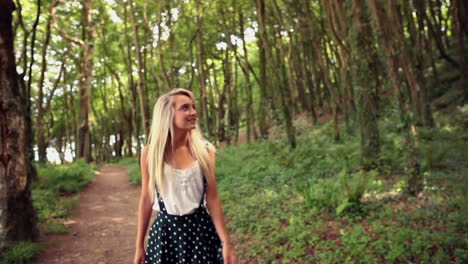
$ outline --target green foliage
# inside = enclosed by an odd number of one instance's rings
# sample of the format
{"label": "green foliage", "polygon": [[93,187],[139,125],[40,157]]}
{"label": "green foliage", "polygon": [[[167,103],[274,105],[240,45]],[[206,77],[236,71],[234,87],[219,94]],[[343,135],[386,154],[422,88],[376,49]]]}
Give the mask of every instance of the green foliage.
{"label": "green foliage", "polygon": [[[289,149],[286,137],[238,146],[230,146],[219,150],[217,154],[217,170],[218,188],[234,239],[240,243],[240,257],[262,263],[295,263],[307,260],[307,263],[399,263],[403,262],[430,263],[431,258],[438,262],[465,258],[464,244],[456,241],[457,236],[463,233],[462,200],[449,204],[455,210],[451,213],[445,209],[448,205],[435,210],[428,206],[418,209],[409,205],[418,204],[419,200],[408,200],[405,214],[398,211],[400,200],[390,197],[401,193],[406,185],[403,163],[405,156],[404,140],[398,126],[391,128],[396,122],[392,116],[381,125],[392,132],[383,135],[379,166],[375,170],[365,171],[359,168],[359,141],[352,135],[343,135],[341,143],[332,140],[332,127],[329,122],[323,126],[304,129],[298,137],[297,149]],[[435,196],[430,196],[430,201],[435,204],[441,203]],[[426,189],[426,195],[433,194],[432,189]],[[428,219],[424,223],[415,220]],[[366,203],[362,201],[367,194]],[[441,225],[451,229],[442,229]]]}
{"label": "green foliage", "polygon": [[67,233],[67,228],[62,223],[63,219],[70,217],[72,209],[80,198],[79,192],[89,184],[94,177],[96,166],[85,163],[82,159],[70,164],[57,166],[49,165],[40,166],[38,169],[38,180],[32,183],[32,196],[33,206],[38,215],[39,221],[44,227],[45,233]]}
{"label": "green foliage", "polygon": [[328,179],[317,179],[315,184],[307,183],[303,185],[300,185],[299,189],[303,196],[305,201],[306,205],[312,208],[316,208],[330,211],[338,205],[340,200],[339,194],[340,192],[340,186],[338,182],[334,180]]}
{"label": "green foliage", "polygon": [[76,195],[70,198],[61,198],[56,192],[49,190],[33,189],[32,192],[33,201],[33,205],[35,209],[38,214],[40,221],[46,221],[47,219],[60,218],[65,218],[69,216],[71,210],[79,199],[79,195]]}
{"label": "green foliage", "polygon": [[338,176],[344,197],[340,205],[336,209],[336,214],[339,215],[343,213],[343,212],[362,213],[362,206],[361,199],[368,188],[372,180],[377,176],[376,170],[366,171],[361,170],[357,172],[351,174],[344,169],[343,169]]}
{"label": "green foliage", "polygon": [[47,165],[38,168],[38,174],[39,180],[34,183],[33,188],[38,189],[49,190],[53,192],[71,194],[78,192],[88,185],[90,181],[94,178],[95,167],[88,164],[82,159],[67,165],[61,165],[55,166],[51,165]]}
{"label": "green foliage", "polygon": [[426,145],[421,148],[423,155],[424,153],[425,161],[425,166],[431,168],[435,168],[443,166],[443,162],[445,158],[448,151],[447,147],[446,149],[442,144],[430,144]]}
{"label": "green foliage", "polygon": [[64,234],[69,232],[68,227],[62,223],[58,222],[49,222],[45,224],[46,230],[45,228],[45,233],[50,234]]}
{"label": "green foliage", "polygon": [[20,242],[10,249],[5,252],[2,256],[0,262],[2,264],[26,264],[32,259],[40,254],[42,247],[38,243],[26,242]]}

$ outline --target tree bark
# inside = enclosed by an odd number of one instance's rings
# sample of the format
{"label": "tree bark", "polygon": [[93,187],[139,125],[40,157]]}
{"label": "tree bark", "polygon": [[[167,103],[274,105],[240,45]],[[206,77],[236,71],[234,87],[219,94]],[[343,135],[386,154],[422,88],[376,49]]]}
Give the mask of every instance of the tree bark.
{"label": "tree bark", "polygon": [[352,48],[351,50],[353,62],[353,82],[358,98],[358,118],[360,126],[361,148],[361,163],[364,168],[374,167],[376,159],[380,151],[380,139],[377,120],[377,111],[375,99],[375,94],[377,82],[378,77],[375,72],[376,62],[376,54],[373,45],[370,24],[363,0],[352,0],[351,16],[352,20],[352,26],[350,29]]}
{"label": "tree bark", "polygon": [[38,217],[32,205],[31,194],[31,185],[35,171],[30,154],[30,138],[26,133],[26,113],[19,87],[14,54],[12,24],[12,13],[15,7],[13,2],[9,0],[0,1],[0,121],[0,201],[0,253],[19,240],[38,240],[39,232],[36,225]]}
{"label": "tree bark", "polygon": [[135,45],[135,50],[137,59],[138,77],[137,84],[137,88],[140,106],[140,110],[142,119],[142,122],[145,134],[145,138],[148,138],[149,134],[149,122],[146,104],[145,97],[143,82],[144,78],[143,73],[144,68],[142,59],[140,43],[138,29],[138,24],[135,15],[136,11],[134,7],[134,3],[133,0],[128,1],[130,8],[130,15],[132,23],[134,37]]}
{"label": "tree bark", "polygon": [[197,63],[198,67],[199,81],[201,96],[200,105],[201,107],[199,115],[204,119],[202,125],[203,123],[203,131],[207,131],[211,137],[211,130],[207,108],[208,103],[207,102],[206,82],[205,67],[205,61],[203,41],[202,37],[203,29],[203,18],[202,9],[203,9],[201,1],[197,0],[195,3],[196,7],[196,23],[197,27],[196,38],[198,51],[197,56]]}
{"label": "tree bark", "polygon": [[249,71],[247,68],[250,67],[248,58],[248,54],[245,42],[244,29],[244,19],[241,11],[239,14],[239,23],[240,29],[239,33],[242,41],[242,47],[245,66],[244,67],[240,59],[238,61],[245,78],[246,83],[247,101],[247,107],[246,105],[247,110],[246,114],[247,126],[247,142],[250,142],[252,135],[256,141],[258,137],[255,126],[255,117],[253,107],[252,83],[251,83]]}
{"label": "tree bark", "polygon": [[257,20],[259,27],[259,35],[257,38],[257,44],[259,49],[260,73],[260,100],[258,112],[259,116],[258,121],[259,119],[260,137],[268,140],[267,114],[267,106],[269,98],[267,91],[270,90],[267,86],[267,75],[266,54],[266,50],[265,46],[268,45],[267,40],[265,20],[265,4],[263,0],[256,0],[257,12]]}
{"label": "tree bark", "polygon": [[94,40],[95,36],[95,25],[92,20],[91,12],[92,8],[92,0],[85,0],[83,4],[83,40],[74,37],[68,34],[58,25],[58,21],[55,13],[59,0],[54,0],[52,3],[51,13],[54,28],[68,41],[81,46],[82,50],[81,70],[79,79],[80,83],[80,111],[79,115],[81,124],[79,125],[77,143],[77,158],[83,158],[88,162],[92,161],[91,150],[91,131],[90,126],[91,122],[89,116],[91,109],[91,91],[93,72]]}
{"label": "tree bark", "polygon": [[45,137],[45,131],[44,116],[45,114],[43,106],[44,93],[43,89],[46,69],[47,69],[47,62],[46,60],[49,43],[51,32],[51,18],[50,13],[47,22],[46,29],[45,38],[42,45],[42,52],[41,70],[40,79],[38,85],[38,98],[36,104],[37,109],[36,126],[36,133],[38,152],[39,162],[44,164],[47,160],[47,148],[48,144]]}
{"label": "tree bark", "polygon": [[79,139],[78,158],[85,158],[88,162],[92,161],[91,150],[91,131],[90,126],[91,122],[89,117],[91,108],[91,91],[93,72],[94,41],[94,27],[92,24],[91,9],[92,11],[92,0],[85,0],[83,13],[84,17],[83,22],[83,27],[85,31],[85,38],[84,45],[82,45],[82,69],[80,81],[80,116],[81,124],[79,130]]}

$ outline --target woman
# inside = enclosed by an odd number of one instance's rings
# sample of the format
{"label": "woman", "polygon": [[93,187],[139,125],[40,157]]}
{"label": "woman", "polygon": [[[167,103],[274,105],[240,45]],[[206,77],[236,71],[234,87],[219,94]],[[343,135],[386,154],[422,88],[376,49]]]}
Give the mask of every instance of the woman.
{"label": "woman", "polygon": [[[143,149],[140,160],[142,178],[141,193],[138,212],[138,228],[134,264],[172,263],[223,263],[235,264],[236,257],[226,229],[220,200],[217,192],[215,174],[215,147],[203,138],[196,121],[197,115],[194,96],[190,91],[179,88],[159,97],[155,105],[148,143]],[[158,211],[150,230],[146,250],[144,250],[144,241],[152,209]]]}

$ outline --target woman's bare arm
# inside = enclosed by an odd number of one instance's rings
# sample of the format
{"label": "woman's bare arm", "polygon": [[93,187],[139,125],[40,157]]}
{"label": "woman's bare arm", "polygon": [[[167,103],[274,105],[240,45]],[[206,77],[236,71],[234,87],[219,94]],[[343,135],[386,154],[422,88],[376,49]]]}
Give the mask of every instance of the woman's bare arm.
{"label": "woman's bare arm", "polygon": [[224,215],[222,209],[222,205],[217,191],[215,175],[215,155],[214,151],[210,151],[210,158],[212,166],[211,175],[210,174],[211,181],[207,184],[206,196],[207,206],[214,224],[217,232],[220,238],[224,245],[231,244],[228,232],[227,231],[225,225]]}
{"label": "woman's bare arm", "polygon": [[152,206],[151,201],[148,190],[149,175],[148,168],[147,158],[148,150],[148,146],[144,146],[140,159],[140,167],[142,178],[141,189],[141,193],[139,202],[138,213],[138,229],[136,243],[136,248],[144,248],[144,243],[145,237],[152,211]]}

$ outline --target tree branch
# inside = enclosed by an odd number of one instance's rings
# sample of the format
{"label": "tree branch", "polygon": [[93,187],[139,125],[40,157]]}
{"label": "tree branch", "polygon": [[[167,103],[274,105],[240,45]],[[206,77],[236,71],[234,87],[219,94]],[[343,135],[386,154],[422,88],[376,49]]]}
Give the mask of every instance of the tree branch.
{"label": "tree branch", "polygon": [[52,4],[51,13],[52,14],[50,14],[53,20],[53,27],[59,32],[62,37],[69,41],[78,45],[83,46],[85,45],[85,42],[80,39],[74,37],[70,35],[69,35],[59,27],[58,22],[58,20],[56,16],[56,9],[59,3],[63,1],[64,0],[53,0]]}

